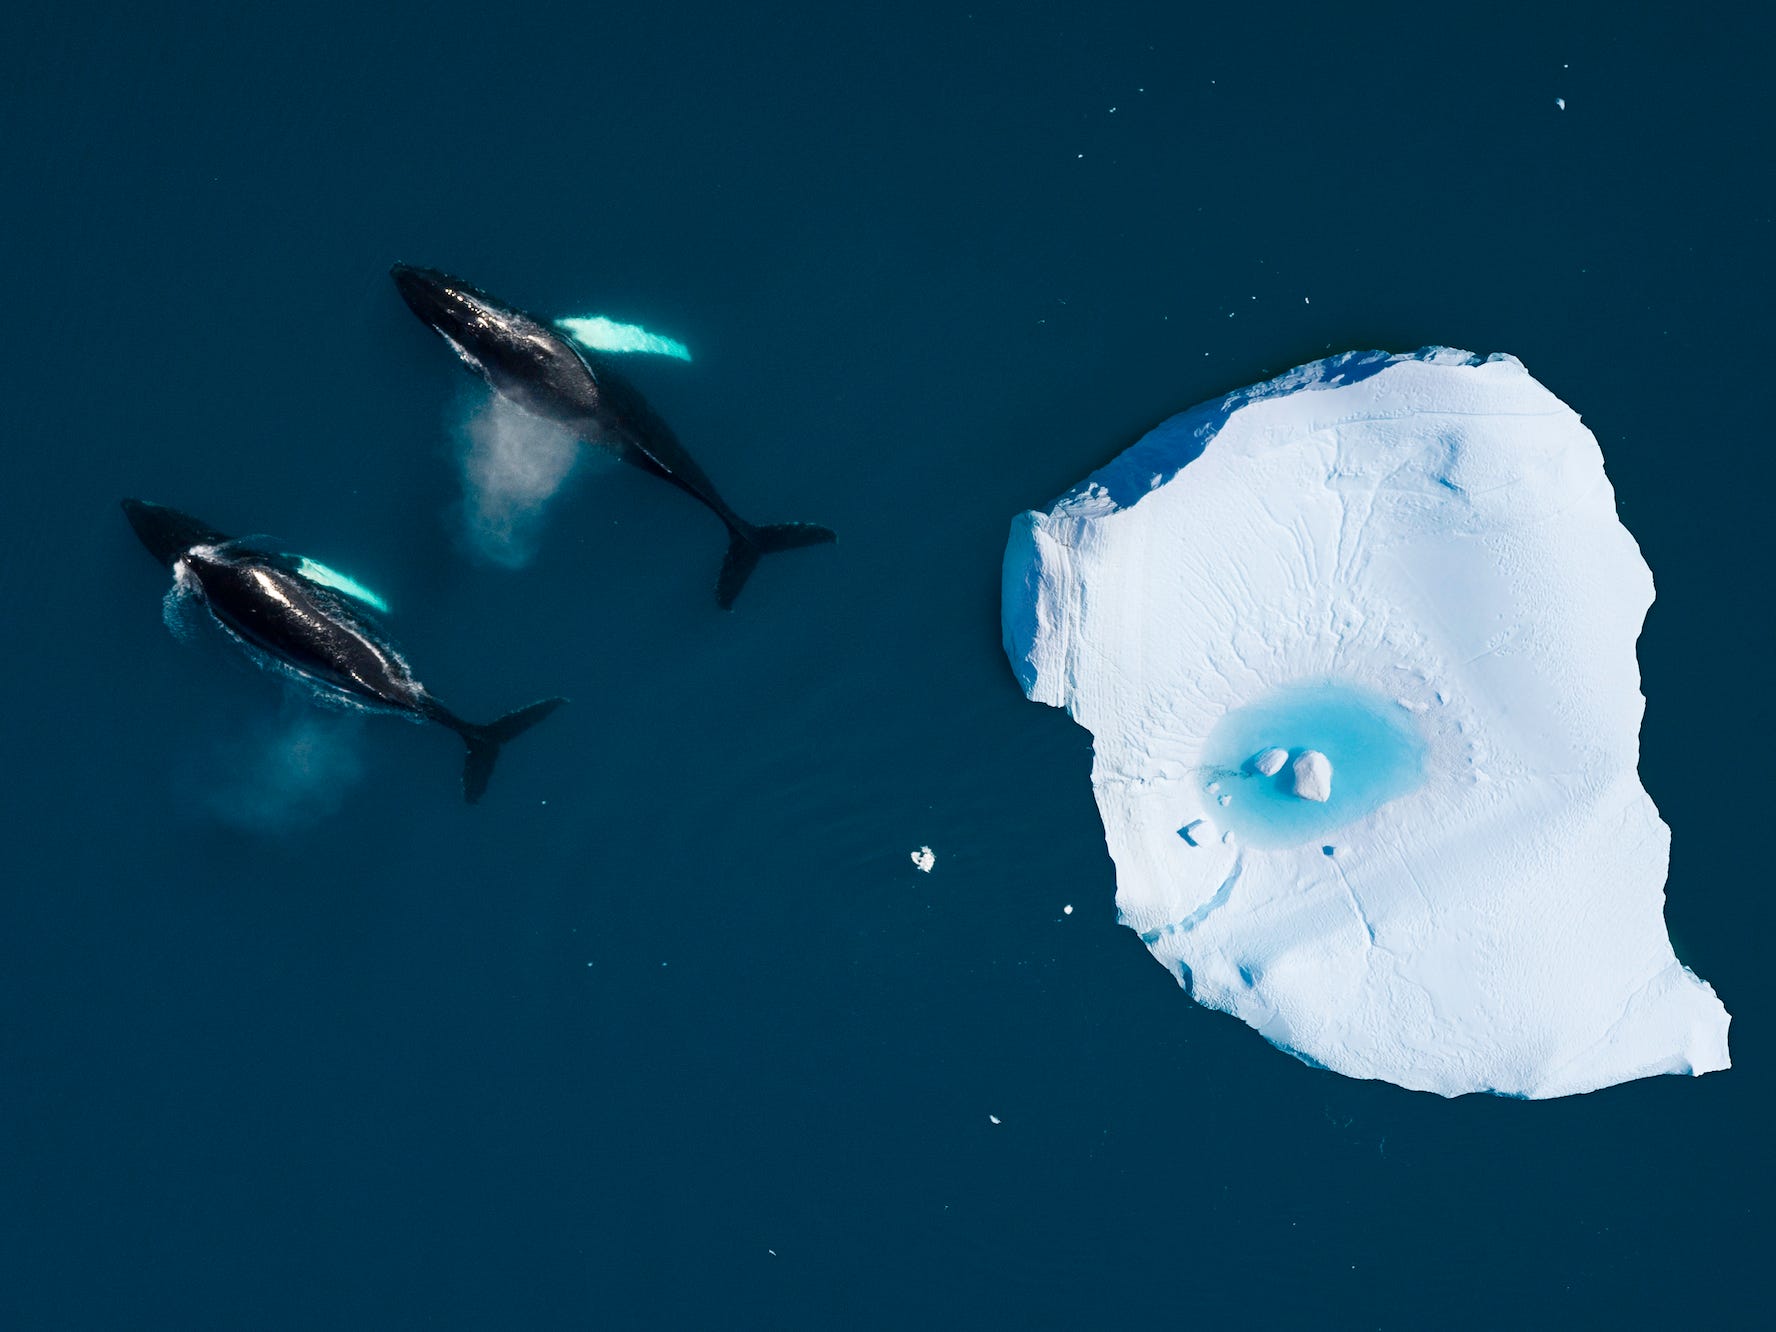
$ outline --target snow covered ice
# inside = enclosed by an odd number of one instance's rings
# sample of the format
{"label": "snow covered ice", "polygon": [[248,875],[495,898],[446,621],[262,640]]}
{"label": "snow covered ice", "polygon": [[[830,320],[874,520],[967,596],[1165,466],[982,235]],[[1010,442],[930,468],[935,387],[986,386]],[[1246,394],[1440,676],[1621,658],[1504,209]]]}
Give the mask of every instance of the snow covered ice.
{"label": "snow covered ice", "polygon": [[1329,802],[1331,795],[1331,765],[1326,755],[1316,750],[1306,750],[1293,761],[1293,793],[1297,798],[1322,803]]}
{"label": "snow covered ice", "polygon": [[1727,1014],[1711,988],[1676,960],[1662,921],[1670,834],[1638,780],[1638,735],[1643,706],[1634,648],[1654,587],[1634,540],[1619,521],[1597,443],[1577,416],[1509,357],[1430,348],[1410,355],[1347,352],[1173,417],[1044,512],[1015,520],[1004,566],[1003,625],[1007,652],[1029,697],[1065,709],[1094,735],[1093,784],[1116,871],[1118,912],[1199,1003],[1232,1013],[1310,1064],[1446,1095],[1483,1091],[1527,1097],[1567,1095],[1662,1072],[1698,1074],[1728,1067]]}

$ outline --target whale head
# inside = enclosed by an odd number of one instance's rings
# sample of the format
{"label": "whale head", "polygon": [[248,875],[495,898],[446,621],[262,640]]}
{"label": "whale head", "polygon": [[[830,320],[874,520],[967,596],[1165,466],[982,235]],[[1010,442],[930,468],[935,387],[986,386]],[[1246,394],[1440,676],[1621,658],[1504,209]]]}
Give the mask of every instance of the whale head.
{"label": "whale head", "polygon": [[550,339],[538,322],[466,283],[436,269],[396,264],[390,274],[406,304],[423,322],[443,336],[469,368],[498,385],[510,368],[535,355],[539,333],[546,344]]}
{"label": "whale head", "polygon": [[144,545],[156,559],[169,568],[183,555],[195,546],[221,544],[229,539],[226,535],[190,516],[169,507],[135,499],[124,499],[122,507],[132,527]]}
{"label": "whale head", "polygon": [[503,313],[495,302],[471,286],[439,270],[398,263],[391,267],[391,277],[405,302],[424,323],[447,334],[473,326],[476,321],[496,312]]}

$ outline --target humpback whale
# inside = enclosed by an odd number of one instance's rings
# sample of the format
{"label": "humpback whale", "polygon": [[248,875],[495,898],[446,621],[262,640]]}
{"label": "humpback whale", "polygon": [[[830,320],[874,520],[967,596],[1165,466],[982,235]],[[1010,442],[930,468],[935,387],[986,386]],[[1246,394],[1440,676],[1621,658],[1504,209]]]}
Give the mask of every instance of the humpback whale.
{"label": "humpback whale", "polygon": [[713,511],[729,529],[730,542],[717,584],[718,605],[729,609],[763,554],[834,541],[836,535],[825,527],[804,523],[753,526],[731,508],[665,422],[605,358],[580,349],[550,325],[437,270],[395,264],[390,274],[410,309],[450,344],[462,361],[499,394],[534,415],[568,426],[584,443],[612,448],[623,460],[678,487]]}
{"label": "humpback whale", "polygon": [[456,733],[468,747],[462,779],[465,799],[472,804],[482,796],[502,746],[549,715],[566,700],[551,697],[481,726],[461,719],[430,694],[372,619],[367,608],[380,606],[373,593],[311,559],[275,551],[254,538],[233,539],[190,516],[165,506],[127,498],[121,504],[136,534],[154,557],[174,573],[176,593],[198,596],[220,627],[253,658],[295,675],[322,700],[441,725]]}

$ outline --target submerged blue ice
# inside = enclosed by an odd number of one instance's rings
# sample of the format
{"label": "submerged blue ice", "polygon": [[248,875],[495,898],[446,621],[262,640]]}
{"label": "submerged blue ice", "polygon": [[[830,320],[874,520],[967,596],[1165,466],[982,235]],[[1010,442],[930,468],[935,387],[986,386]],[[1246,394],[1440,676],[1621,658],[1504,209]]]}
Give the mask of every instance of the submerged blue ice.
{"label": "submerged blue ice", "polygon": [[[1213,799],[1228,796],[1215,821],[1251,846],[1276,847],[1331,840],[1338,830],[1370,814],[1385,803],[1410,793],[1422,785],[1426,745],[1407,708],[1374,692],[1331,681],[1286,686],[1225,714],[1205,743],[1205,792]],[[1296,795],[1292,761],[1309,749],[1327,755],[1333,770],[1330,799],[1320,803]],[[1268,777],[1254,768],[1254,756],[1273,747],[1286,750],[1291,761]]]}

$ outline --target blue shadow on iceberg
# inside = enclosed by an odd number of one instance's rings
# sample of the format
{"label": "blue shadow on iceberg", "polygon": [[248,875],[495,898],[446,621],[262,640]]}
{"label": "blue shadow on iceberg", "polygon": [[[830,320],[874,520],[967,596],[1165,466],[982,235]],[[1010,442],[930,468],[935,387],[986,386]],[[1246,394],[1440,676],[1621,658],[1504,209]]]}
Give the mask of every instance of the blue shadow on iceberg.
{"label": "blue shadow on iceberg", "polygon": [[1165,420],[1106,466],[1089,476],[1064,498],[1073,498],[1099,489],[1120,509],[1131,506],[1147,493],[1169,481],[1202,452],[1235,411],[1255,401],[1308,389],[1342,387],[1363,381],[1400,359],[1422,358],[1437,350],[1428,348],[1406,357],[1379,350],[1349,352],[1308,364],[1288,374],[1192,407]]}

